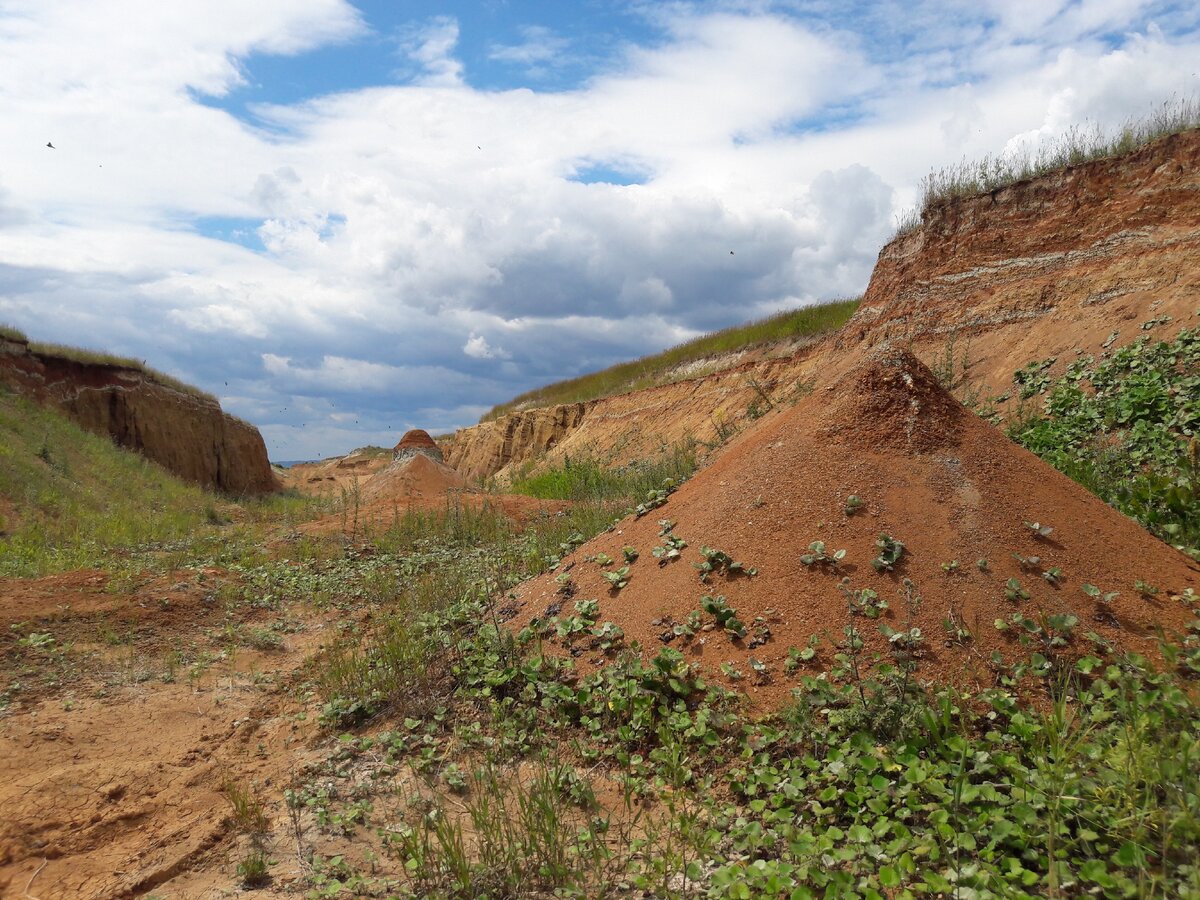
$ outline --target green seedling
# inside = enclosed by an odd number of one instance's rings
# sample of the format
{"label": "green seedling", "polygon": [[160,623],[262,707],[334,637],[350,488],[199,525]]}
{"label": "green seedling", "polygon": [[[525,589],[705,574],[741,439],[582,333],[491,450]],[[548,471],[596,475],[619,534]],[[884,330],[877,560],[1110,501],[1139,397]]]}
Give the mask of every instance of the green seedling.
{"label": "green seedling", "polygon": [[985,572],[989,570],[989,560],[985,558],[981,558],[976,561],[976,566],[979,571]]}
{"label": "green seedling", "polygon": [[601,625],[594,627],[591,632],[596,646],[604,652],[608,652],[618,647],[624,639],[624,632],[620,627],[611,622],[606,622]]}
{"label": "green seedling", "polygon": [[802,564],[810,567],[817,564],[823,564],[836,568],[847,553],[845,549],[840,549],[830,554],[826,552],[826,546],[823,541],[818,540],[811,543],[808,548],[809,552],[799,557]]}
{"label": "green seedling", "polygon": [[742,672],[730,662],[721,663],[720,669],[723,674],[732,681],[739,681],[744,677]]}
{"label": "green seedling", "polygon": [[904,551],[904,546],[900,541],[881,533],[875,544],[880,553],[870,562],[877,572],[891,572],[900,559]]}
{"label": "green seedling", "polygon": [[635,508],[635,515],[639,518],[666,503],[670,495],[676,489],[677,485],[673,479],[668,478],[663,481],[663,487],[659,489],[653,489],[647,493],[645,500]]}
{"label": "green seedling", "polygon": [[1018,602],[1024,600],[1028,600],[1030,596],[1029,592],[1025,589],[1017,578],[1012,577],[1007,580],[1005,587],[1005,596],[1009,601]]}
{"label": "green seedling", "polygon": [[1033,533],[1033,537],[1042,539],[1047,538],[1053,533],[1054,529],[1053,527],[1036,522],[1025,520],[1024,525]]}
{"label": "green seedling", "polygon": [[878,618],[889,608],[887,601],[880,597],[877,592],[869,588],[851,589],[848,576],[839,584],[839,588],[847,598],[849,611],[853,615],[858,615],[873,619]]}
{"label": "green seedling", "polygon": [[1096,618],[1100,620],[1111,619],[1110,607],[1113,600],[1121,594],[1116,591],[1104,592],[1098,587],[1090,583],[1086,583],[1081,586],[1082,591],[1093,600],[1096,605]]}
{"label": "green seedling", "polygon": [[844,511],[847,516],[851,516],[860,510],[865,506],[865,502],[857,495],[850,495],[845,502]]}
{"label": "green seedling", "polygon": [[664,544],[653,548],[651,552],[654,557],[660,561],[660,566],[668,562],[680,558],[683,549],[688,546],[686,541],[672,535],[667,535],[664,539]]}
{"label": "green seedling", "polygon": [[609,582],[612,589],[617,590],[623,589],[627,585],[630,578],[630,567],[626,565],[614,571],[601,573],[602,577]]}
{"label": "green seedling", "polygon": [[625,562],[628,564],[634,563],[639,556],[638,550],[631,546],[626,546],[622,548],[622,554]]}
{"label": "green seedling", "polygon": [[585,557],[585,561],[594,562],[601,567],[605,567],[610,565],[615,561],[605,553],[600,552],[590,557]]}
{"label": "green seedling", "polygon": [[821,639],[819,634],[812,634],[805,648],[789,647],[788,657],[784,664],[784,671],[788,674],[792,674],[800,668],[802,664],[812,661],[817,656],[817,649]]}
{"label": "green seedling", "polygon": [[694,637],[701,629],[701,612],[693,610],[684,622],[675,624],[671,631],[677,636],[688,638]]}
{"label": "green seedling", "polygon": [[721,628],[733,637],[738,638],[744,637],[746,633],[746,626],[736,615],[736,610],[728,605],[727,599],[722,595],[715,596],[706,595],[701,598],[701,606],[703,610],[714,618],[717,626]]}
{"label": "green seedling", "polygon": [[557,635],[561,638],[568,638],[588,630],[594,625],[599,612],[599,601],[594,599],[575,601],[574,608],[576,614],[558,621],[555,627]]}
{"label": "green seedling", "polygon": [[1057,567],[1051,567],[1042,573],[1042,578],[1052,585],[1057,586],[1061,583],[1063,576],[1061,568]]}
{"label": "green seedling", "polygon": [[942,570],[947,574],[955,574],[959,569],[959,564],[958,560],[950,560],[952,561],[940,563]]}
{"label": "green seedling", "polygon": [[702,546],[700,552],[704,558],[704,562],[693,564],[699,570],[701,582],[707,582],[709,576],[714,573],[723,574],[730,577],[741,574],[752,576],[757,575],[757,569],[744,566],[744,564],[736,561],[726,553],[718,549]]}
{"label": "green seedling", "polygon": [[911,654],[916,652],[924,640],[919,627],[912,627],[906,630],[896,630],[882,623],[879,628],[881,634],[885,636],[893,647]]}
{"label": "green seedling", "polygon": [[1014,552],[1012,555],[1023,569],[1032,570],[1038,570],[1041,566],[1041,560],[1040,556],[1033,555],[1026,557]]}
{"label": "green seedling", "polygon": [[56,642],[52,634],[48,632],[31,632],[30,634],[17,640],[18,646],[24,647],[36,650],[48,651],[52,649]]}
{"label": "green seedling", "polygon": [[950,645],[965,646],[973,639],[971,632],[962,621],[959,614],[952,608],[942,622],[943,629],[947,636],[946,644]]}
{"label": "green seedling", "polygon": [[1139,579],[1135,581],[1134,587],[1138,594],[1145,598],[1153,597],[1159,593],[1159,588],[1143,580]]}

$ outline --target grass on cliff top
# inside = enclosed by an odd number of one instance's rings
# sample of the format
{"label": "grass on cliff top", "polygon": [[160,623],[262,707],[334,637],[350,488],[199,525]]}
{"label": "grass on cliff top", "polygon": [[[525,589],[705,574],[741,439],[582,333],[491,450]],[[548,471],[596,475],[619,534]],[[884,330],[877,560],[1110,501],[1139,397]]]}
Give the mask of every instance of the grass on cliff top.
{"label": "grass on cliff top", "polygon": [[920,205],[901,221],[897,234],[903,234],[920,226],[921,214],[945,202],[986,193],[1023,181],[1099,159],[1127,154],[1160,138],[1200,127],[1200,101],[1196,97],[1180,98],[1176,97],[1163,103],[1142,119],[1132,120],[1115,133],[1106,132],[1098,126],[1074,126],[1053,143],[1044,145],[1035,152],[1028,148],[1020,153],[989,155],[977,160],[964,159],[957,163],[931,172],[922,180],[922,197]]}
{"label": "grass on cliff top", "polygon": [[46,357],[66,360],[87,365],[111,366],[130,369],[142,373],[148,380],[190,395],[216,403],[217,399],[214,395],[149,366],[144,361],[100,351],[64,345],[42,342],[30,342],[29,347],[31,352]]}
{"label": "grass on cliff top", "polygon": [[5,323],[0,323],[0,338],[19,341],[27,341],[26,335],[18,329]]}
{"label": "grass on cliff top", "polygon": [[646,388],[665,382],[671,371],[682,365],[712,356],[748,349],[761,344],[803,337],[815,337],[837,330],[852,316],[858,305],[859,298],[831,302],[778,313],[760,320],[706,334],[661,352],[585,375],[555,383],[523,393],[512,400],[493,408],[481,418],[481,422],[489,421],[521,408],[530,408],[585,401]]}

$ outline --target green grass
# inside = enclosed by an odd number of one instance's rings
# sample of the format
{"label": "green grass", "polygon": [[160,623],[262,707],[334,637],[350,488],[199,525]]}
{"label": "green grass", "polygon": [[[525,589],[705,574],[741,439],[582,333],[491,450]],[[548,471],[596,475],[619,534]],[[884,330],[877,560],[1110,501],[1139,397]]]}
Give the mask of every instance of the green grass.
{"label": "green grass", "polygon": [[511,492],[547,499],[579,501],[624,501],[630,504],[642,501],[648,492],[661,488],[667,478],[677,484],[694,474],[696,463],[694,448],[678,445],[657,459],[638,461],[622,467],[610,468],[593,459],[567,457],[562,463],[550,468],[539,468],[535,475],[528,472],[518,473],[511,483]]}
{"label": "green grass", "polygon": [[989,156],[976,160],[965,160],[932,172],[922,181],[922,197],[919,207],[900,223],[898,233],[903,234],[919,226],[923,214],[942,204],[962,198],[988,193],[1024,180],[1038,177],[1098,159],[1127,154],[1162,137],[1200,128],[1200,102],[1195,97],[1171,99],[1143,118],[1129,122],[1116,133],[1108,133],[1097,127],[1073,127],[1056,141],[1045,145],[1035,152]]}
{"label": "green grass", "polygon": [[103,562],[114,549],[187,538],[218,517],[216,497],[180,481],[143,457],[117,448],[111,441],[86,432],[62,416],[15,395],[0,390],[0,494],[11,503],[17,521],[0,525],[6,533],[0,541],[0,575],[32,576]]}
{"label": "green grass", "polygon": [[482,417],[481,421],[493,420],[517,409],[580,402],[641,389],[663,383],[671,371],[686,363],[788,339],[819,336],[837,330],[852,316],[859,303],[859,299],[849,299],[782,312],[763,319],[704,335],[659,353],[586,375],[554,383],[522,394],[507,403],[496,406]]}
{"label": "green grass", "polygon": [[12,326],[0,322],[0,338],[21,341],[26,341],[27,337],[22,331]]}

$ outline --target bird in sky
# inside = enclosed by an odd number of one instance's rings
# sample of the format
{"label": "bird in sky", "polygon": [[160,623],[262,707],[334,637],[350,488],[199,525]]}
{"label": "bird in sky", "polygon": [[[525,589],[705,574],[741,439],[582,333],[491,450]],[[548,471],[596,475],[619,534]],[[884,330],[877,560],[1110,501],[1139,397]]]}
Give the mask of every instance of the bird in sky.
{"label": "bird in sky", "polygon": [[46,147],[52,149],[56,149],[52,143],[53,142],[47,142]]}

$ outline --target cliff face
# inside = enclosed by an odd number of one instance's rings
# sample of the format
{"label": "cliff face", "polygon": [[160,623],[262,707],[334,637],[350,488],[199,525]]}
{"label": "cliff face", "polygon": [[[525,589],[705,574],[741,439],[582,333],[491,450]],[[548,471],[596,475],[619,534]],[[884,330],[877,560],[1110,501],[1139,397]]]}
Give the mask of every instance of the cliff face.
{"label": "cliff face", "polygon": [[87,364],[31,351],[25,342],[0,339],[0,382],[44,404],[54,406],[83,427],[95,433],[110,436],[119,446],[139,452],[185,480],[231,494],[254,494],[278,489],[261,435],[256,428],[223,412],[217,402],[158,383],[137,370],[118,366]]}
{"label": "cliff face", "polygon": [[787,358],[754,362],[691,380],[582,404],[524,411],[460,431],[443,444],[448,461],[469,477],[507,476],[515,464],[582,453],[615,463],[646,456],[687,437],[711,443],[750,425],[761,414],[809,390],[821,391],[870,347],[887,342],[903,344],[929,364],[953,357],[956,375],[984,397],[1010,390],[1013,372],[1030,361],[1058,357],[1055,374],[1082,353],[1102,354],[1142,336],[1167,337],[1186,327],[1200,327],[1200,130],[1164,138],[1126,156],[1098,160],[982,195],[943,203],[927,211],[919,227],[884,246],[860,308],[842,331]]}
{"label": "cliff face", "polygon": [[979,377],[993,387],[1006,384],[1013,370],[1029,361],[1081,350],[1092,352],[1115,331],[1118,346],[1143,333],[1141,324],[1155,319],[1154,328],[1173,331],[1195,324],[1200,292],[1200,131],[1167,137],[1123,157],[1098,160],[982,195],[944,203],[927,211],[919,228],[893,241],[882,250],[864,300],[836,342],[843,349],[889,341],[913,342],[923,355],[953,338],[962,350],[970,342],[970,358]]}
{"label": "cliff face", "polygon": [[447,462],[469,478],[498,477],[503,483],[521,464],[535,460],[557,461],[567,456],[594,458],[611,465],[652,457],[680,443],[696,441],[701,456],[770,411],[787,404],[811,390],[809,371],[815,363],[813,345],[788,358],[747,363],[707,376],[582,403],[522,411],[461,430],[441,443]]}

